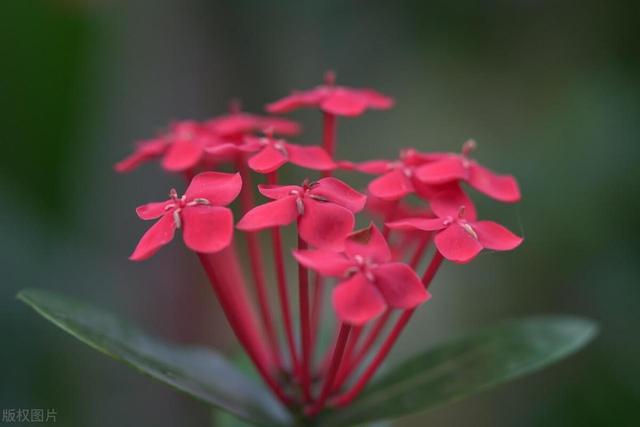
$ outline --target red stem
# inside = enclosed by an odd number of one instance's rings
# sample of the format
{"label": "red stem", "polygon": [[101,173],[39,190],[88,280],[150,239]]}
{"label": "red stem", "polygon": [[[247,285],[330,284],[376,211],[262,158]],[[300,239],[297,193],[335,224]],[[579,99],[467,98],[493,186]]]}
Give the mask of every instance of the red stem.
{"label": "red stem", "polygon": [[334,381],[342,360],[346,344],[352,327],[349,325],[343,323],[340,329],[333,355],[332,361],[326,376],[320,395],[314,405],[307,411],[307,415],[313,416],[320,412],[323,409],[327,399],[333,387]]}
{"label": "red stem", "polygon": [[[336,115],[327,112],[323,112],[323,147],[327,152],[332,159],[335,159],[336,137]],[[327,177],[332,175],[332,171],[323,171],[323,176]]]}
{"label": "red stem", "polygon": [[324,298],[323,287],[324,289],[324,282],[323,277],[316,273],[314,276],[313,291],[311,314],[311,334],[310,353],[311,359],[309,363],[312,367],[314,362],[313,357],[315,353],[319,331]]}
{"label": "red stem", "polygon": [[363,326],[357,326],[359,327],[354,327],[349,339],[344,355],[343,362],[334,382],[333,389],[338,391],[351,373],[353,355],[356,345],[361,334],[363,330]]}
{"label": "red stem", "polygon": [[[289,348],[292,366],[294,372],[299,373],[300,366],[297,355],[293,330],[293,325],[287,288],[287,280],[281,239],[280,227],[271,227],[272,247],[278,285],[278,291],[287,344]],[[268,183],[272,185],[277,184],[277,172],[273,172],[267,175]]]}
{"label": "red stem", "polygon": [[[391,349],[406,326],[416,309],[412,309],[403,312],[371,363],[351,389],[336,399],[333,403],[338,406],[344,406],[348,404],[357,397],[377,371],[380,366],[387,356]],[[427,290],[433,279],[443,260],[442,254],[436,251],[422,279],[423,284]]]}
{"label": "red stem", "polygon": [[[270,346],[273,358],[278,368],[282,370],[282,363],[279,344],[275,330],[273,319],[266,288],[264,269],[262,262],[263,258],[257,232],[245,232],[250,261],[250,266],[258,300],[262,321]],[[242,178],[243,183],[240,198],[243,214],[254,208],[254,201],[252,191],[253,187],[250,173],[246,165],[243,155],[239,155],[236,164]]]}
{"label": "red stem", "polygon": [[400,199],[399,199],[392,202],[393,203],[384,219],[383,229],[382,233],[384,238],[388,240],[391,230],[386,224],[386,222],[388,222],[392,221],[396,214],[398,210],[400,203]]}
{"label": "red stem", "polygon": [[266,345],[257,331],[258,323],[250,303],[234,247],[232,246],[214,254],[207,254],[197,253],[216,296],[235,335],[248,354],[262,378],[278,398],[287,406],[293,402],[270,374],[270,360]]}
{"label": "red stem", "polygon": [[[312,400],[311,391],[310,369],[311,361],[311,338],[310,321],[309,298],[309,285],[308,272],[307,268],[298,262],[299,293],[300,325],[302,350],[301,367],[301,381],[304,398],[308,402]],[[298,250],[305,250],[308,246],[306,242],[298,234]]]}
{"label": "red stem", "polygon": [[426,233],[420,240],[412,257],[409,263],[410,267],[415,270],[417,267],[429,244],[431,240],[431,233]]}

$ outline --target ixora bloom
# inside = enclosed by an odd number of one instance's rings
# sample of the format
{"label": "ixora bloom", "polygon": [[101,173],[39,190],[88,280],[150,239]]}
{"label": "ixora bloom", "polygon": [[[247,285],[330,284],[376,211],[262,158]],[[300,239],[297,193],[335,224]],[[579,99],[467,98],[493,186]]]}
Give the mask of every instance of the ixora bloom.
{"label": "ixora bloom", "polygon": [[403,219],[385,223],[390,229],[433,231],[437,232],[434,239],[435,246],[445,259],[459,263],[465,263],[470,261],[484,249],[488,249],[500,251],[512,250],[521,244],[523,239],[517,236],[503,226],[491,221],[477,221],[475,210],[468,211],[465,205],[459,204],[458,196],[445,192],[438,195],[431,200],[431,209],[438,218],[427,218],[423,217]]}
{"label": "ixora bloom", "polygon": [[417,169],[416,174],[417,179],[426,184],[435,185],[459,181],[464,181],[477,190],[496,200],[504,202],[518,202],[521,197],[516,179],[509,175],[498,175],[469,158],[469,153],[476,148],[475,140],[469,140],[463,146],[461,154],[451,154],[444,156],[437,160],[423,165]]}
{"label": "ixora bloom", "polygon": [[240,146],[240,149],[246,152],[255,152],[256,154],[249,158],[248,164],[251,169],[257,172],[265,174],[273,172],[279,169],[280,167],[289,162],[298,166],[313,170],[326,171],[335,169],[336,164],[322,147],[314,146],[302,146],[289,143],[282,139],[275,139],[270,135],[262,137],[246,136],[244,144]]}
{"label": "ixora bloom", "polygon": [[397,160],[376,160],[366,161],[358,164],[345,161],[339,163],[343,170],[356,170],[361,172],[380,176],[369,183],[368,190],[374,196],[383,200],[392,201],[399,200],[405,196],[416,192],[417,187],[424,187],[421,183],[416,181],[415,176],[416,169],[423,164],[440,159],[443,154],[437,153],[423,153],[413,149],[402,149]]}
{"label": "ixora bloom", "polygon": [[160,137],[160,138],[141,141],[136,144],[136,148],[133,153],[122,160],[116,163],[114,167],[117,172],[123,173],[132,171],[144,163],[162,156],[167,150],[169,143],[164,137]]}
{"label": "ixora bloom", "polygon": [[233,235],[233,216],[231,210],[224,207],[233,201],[241,191],[242,182],[239,174],[231,174],[215,172],[205,172],[195,176],[183,196],[179,197],[175,190],[171,190],[169,200],[162,202],[155,202],[140,206],[136,211],[139,217],[144,220],[150,220],[160,218],[142,237],[129,259],[136,261],[145,260],[153,255],[163,246],[169,243],[173,239],[176,229],[183,228],[183,238],[187,247],[196,252],[205,253],[214,253],[226,248],[230,245]]}
{"label": "ixora bloom", "polygon": [[287,225],[298,220],[299,232],[302,239],[312,246],[320,247],[329,246],[333,247],[340,246],[345,236],[352,231],[354,224],[354,213],[358,212],[363,209],[366,202],[366,196],[356,191],[340,180],[329,177],[313,182],[305,181],[301,186],[291,185],[260,185],[259,190],[264,196],[275,200],[265,204],[255,207],[242,218],[237,225],[239,229],[247,231],[255,231],[274,227]]}
{"label": "ixora bloom", "polygon": [[400,309],[412,309],[429,299],[430,295],[425,289],[416,273],[406,264],[399,262],[393,262],[388,244],[376,226],[371,225],[366,229],[354,232],[347,237],[344,244],[344,252],[339,253],[324,249],[298,250],[294,251],[294,255],[298,262],[322,275],[344,278],[333,291],[333,305],[340,320],[351,325],[360,326],[382,314],[388,307]]}
{"label": "ixora bloom", "polygon": [[266,106],[266,110],[271,113],[287,113],[303,107],[316,107],[324,112],[340,116],[356,117],[362,114],[368,109],[386,110],[392,107],[394,103],[393,99],[374,90],[368,89],[356,89],[335,85],[335,73],[330,71],[325,74],[325,84],[305,91],[295,91],[291,94]]}

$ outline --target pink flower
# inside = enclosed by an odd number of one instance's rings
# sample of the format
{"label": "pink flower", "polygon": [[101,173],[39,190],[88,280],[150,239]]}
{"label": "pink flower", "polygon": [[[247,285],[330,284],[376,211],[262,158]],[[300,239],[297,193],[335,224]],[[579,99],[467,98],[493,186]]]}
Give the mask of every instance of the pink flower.
{"label": "pink flower", "polygon": [[352,231],[354,224],[354,213],[363,209],[366,201],[366,196],[357,192],[346,184],[335,178],[329,177],[310,183],[306,181],[301,186],[289,185],[260,185],[259,190],[263,195],[275,201],[258,206],[249,211],[237,224],[238,229],[249,231],[255,231],[273,227],[287,225],[298,220],[299,234],[308,244],[319,247],[340,247],[346,235]]}
{"label": "pink flower", "polygon": [[223,137],[230,137],[262,131],[266,129],[272,129],[273,133],[279,135],[295,135],[300,133],[301,127],[297,122],[287,119],[277,117],[261,116],[238,111],[230,114],[217,117],[205,122],[205,126],[212,132]]}
{"label": "pink flower", "polygon": [[288,162],[308,169],[325,171],[334,169],[336,165],[326,151],[320,147],[314,146],[302,146],[289,143],[282,139],[275,139],[270,136],[260,137],[247,136],[244,143],[241,147],[243,151],[258,152],[249,159],[248,164],[250,168],[259,173],[269,173],[275,171]]}
{"label": "pink flower", "polygon": [[430,298],[420,279],[408,265],[398,262],[391,262],[391,254],[386,240],[373,224],[367,228],[353,233],[345,240],[343,253],[337,253],[325,249],[309,250],[295,250],[294,255],[299,263],[323,275],[344,278],[334,290],[332,297],[334,307],[341,321],[354,325],[362,325],[383,313],[388,307],[402,309],[412,309]]}
{"label": "pink flower", "polygon": [[182,228],[184,241],[187,247],[194,251],[204,253],[212,253],[220,251],[231,244],[233,233],[233,216],[231,210],[224,207],[233,201],[241,190],[242,182],[239,174],[230,174],[215,172],[204,172],[194,177],[183,196],[179,198],[175,190],[171,189],[169,201],[151,203],[138,207],[136,211],[139,217],[144,220],[159,219],[142,237],[129,259],[136,261],[145,260],[153,255],[163,246],[169,243],[173,239],[176,229]]}
{"label": "pink flower", "polygon": [[439,252],[448,260],[459,263],[465,263],[470,261],[479,254],[482,249],[488,249],[500,251],[512,250],[521,244],[523,239],[497,223],[489,221],[477,221],[475,211],[469,212],[460,202],[459,195],[452,195],[446,191],[431,199],[431,209],[438,218],[409,218],[385,223],[391,229],[410,230],[437,231],[434,242]]}
{"label": "pink flower", "polygon": [[398,200],[416,191],[416,187],[422,184],[416,181],[415,176],[416,169],[420,166],[433,161],[438,160],[444,155],[440,153],[421,153],[414,149],[405,149],[400,152],[399,159],[391,161],[385,160],[376,160],[368,161],[357,164],[342,161],[340,164],[343,169],[354,169],[366,173],[381,175],[381,176],[371,181],[368,187],[369,192],[374,196],[383,200],[392,201]]}
{"label": "pink flower", "polygon": [[171,130],[167,137],[170,142],[170,145],[162,161],[163,168],[172,172],[180,172],[196,167],[201,161],[205,153],[205,148],[218,142],[218,138],[201,124],[195,121],[183,121],[175,123],[171,126]]}
{"label": "pink flower", "polygon": [[481,166],[475,161],[470,159],[468,155],[476,146],[475,141],[469,140],[463,145],[462,154],[449,154],[436,161],[428,163],[417,169],[416,174],[417,179],[429,185],[443,184],[461,180],[466,182],[477,190],[497,200],[505,202],[515,202],[520,200],[520,191],[517,182],[512,175],[499,175]]}
{"label": "pink flower", "polygon": [[393,99],[371,89],[356,89],[335,85],[335,73],[327,72],[325,76],[325,84],[306,91],[295,91],[291,94],[266,106],[266,110],[271,113],[286,113],[304,107],[317,107],[324,112],[336,115],[353,117],[361,115],[367,109],[377,109],[382,110],[391,108],[394,103]]}
{"label": "pink flower", "polygon": [[136,148],[134,152],[126,158],[115,164],[115,171],[123,173],[132,171],[136,168],[146,162],[162,156],[166,151],[169,145],[167,140],[162,137],[155,139],[141,141],[136,144]]}

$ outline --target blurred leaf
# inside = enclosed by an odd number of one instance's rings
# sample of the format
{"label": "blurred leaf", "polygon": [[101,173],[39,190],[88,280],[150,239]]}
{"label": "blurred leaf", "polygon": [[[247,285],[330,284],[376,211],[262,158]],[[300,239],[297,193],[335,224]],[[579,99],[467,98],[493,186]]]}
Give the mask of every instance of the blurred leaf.
{"label": "blurred leaf", "polygon": [[182,347],[165,343],[147,336],[125,322],[112,315],[86,305],[78,301],[41,290],[22,290],[17,297],[53,323],[90,346],[118,360],[122,361],[144,373],[198,399],[256,425],[269,426],[284,426],[292,424],[291,417],[283,406],[260,384],[249,379],[220,355],[208,349],[195,347]]}
{"label": "blurred leaf", "polygon": [[446,403],[450,403],[537,370],[573,353],[589,342],[597,333],[597,325],[589,320],[572,317],[556,317],[550,316],[508,321],[472,334],[416,356],[390,369],[349,406],[326,414],[319,425],[332,427],[359,424],[374,420],[394,418],[429,409]]}

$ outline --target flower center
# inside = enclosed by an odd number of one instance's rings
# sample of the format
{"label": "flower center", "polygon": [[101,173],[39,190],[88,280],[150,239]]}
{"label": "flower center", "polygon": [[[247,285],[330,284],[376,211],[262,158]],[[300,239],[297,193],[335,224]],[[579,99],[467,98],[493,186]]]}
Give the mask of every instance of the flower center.
{"label": "flower center", "polygon": [[165,205],[164,211],[173,210],[172,214],[177,229],[181,228],[182,222],[180,214],[181,210],[186,207],[192,207],[198,205],[209,205],[211,204],[209,200],[205,198],[195,198],[187,202],[186,195],[178,196],[176,189],[170,189],[169,196],[172,202]]}
{"label": "flower center", "polygon": [[350,268],[345,272],[345,276],[348,277],[358,273],[362,273],[368,281],[373,282],[375,281],[375,277],[372,271],[378,264],[371,259],[360,255],[355,255],[353,258],[355,265]]}
{"label": "flower center", "polygon": [[449,226],[455,222],[461,227],[470,235],[477,240],[478,236],[476,232],[469,222],[465,218],[464,220],[465,206],[461,205],[459,208],[457,217],[450,216],[446,217],[443,223],[445,226]]}

